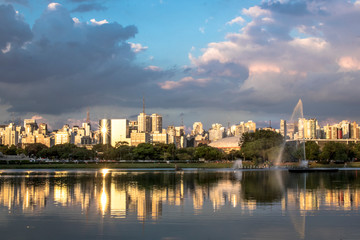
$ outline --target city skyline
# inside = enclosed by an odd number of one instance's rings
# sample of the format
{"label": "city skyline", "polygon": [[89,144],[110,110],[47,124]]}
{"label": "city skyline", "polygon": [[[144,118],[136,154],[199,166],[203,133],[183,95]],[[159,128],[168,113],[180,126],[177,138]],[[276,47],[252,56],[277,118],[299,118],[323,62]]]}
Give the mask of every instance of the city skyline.
{"label": "city skyline", "polygon": [[9,0],[0,0],[0,20],[3,26],[0,30],[0,69],[2,73],[0,80],[0,122],[5,123],[20,116],[24,119],[34,118],[46,122],[54,129],[59,128],[66,123],[75,123],[81,121],[90,107],[92,119],[115,118],[133,119],[140,113],[142,96],[146,97],[148,112],[159,113],[164,117],[164,125],[180,125],[182,121],[188,126],[199,120],[209,127],[212,123],[219,122],[226,126],[228,122],[252,120],[260,125],[270,120],[277,126],[280,119],[288,119],[299,98],[303,100],[305,117],[316,117],[324,126],[326,122],[331,124],[346,119],[360,122],[360,116],[357,109],[360,98],[356,87],[359,81],[360,61],[359,41],[360,31],[357,26],[360,19],[360,1],[323,0],[285,1],[250,1],[216,0],[200,2],[160,0],[135,2],[131,1],[63,0],[51,3],[47,1]]}

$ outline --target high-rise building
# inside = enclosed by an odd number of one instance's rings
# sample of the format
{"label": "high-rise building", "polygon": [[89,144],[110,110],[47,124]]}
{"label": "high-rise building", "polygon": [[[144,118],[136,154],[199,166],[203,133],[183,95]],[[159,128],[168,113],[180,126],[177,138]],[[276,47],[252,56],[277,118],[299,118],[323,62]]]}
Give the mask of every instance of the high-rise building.
{"label": "high-rise building", "polygon": [[249,120],[246,124],[245,122],[245,127],[246,127],[248,132],[255,132],[256,130],[256,123],[251,120]]}
{"label": "high-rise building", "polygon": [[161,133],[162,129],[162,116],[158,114],[155,113],[151,115],[151,120],[152,126],[151,131],[153,132],[157,132]]}
{"label": "high-rise building", "polygon": [[358,125],[355,121],[351,123],[351,136],[349,136],[353,139],[358,139],[359,137],[359,127]]}
{"label": "high-rise building", "polygon": [[317,128],[318,124],[317,119],[313,118],[314,119],[304,119],[304,123],[303,121],[304,127],[304,138],[307,139],[316,139],[317,137],[316,132],[317,134]]}
{"label": "high-rise building", "polygon": [[351,123],[349,121],[345,120],[343,120],[343,121],[339,123],[339,126],[342,130],[342,138],[345,139],[349,139],[351,136]]}
{"label": "high-rise building", "polygon": [[19,142],[19,133],[16,128],[16,125],[14,123],[10,123],[5,129],[5,142],[4,140],[5,145],[11,146],[12,145],[17,145]]}
{"label": "high-rise building", "polygon": [[202,135],[204,132],[203,128],[203,124],[200,122],[194,122],[193,126],[192,135],[196,136],[197,135]]}
{"label": "high-rise building", "polygon": [[129,121],[126,119],[111,119],[110,126],[111,132],[110,130],[111,140],[111,144],[114,148],[118,142],[128,142],[129,145],[131,140],[130,141],[129,125]]}
{"label": "high-rise building", "polygon": [[69,125],[65,124],[62,129],[58,130],[55,134],[55,145],[62,144],[70,143],[71,141],[71,131]]}
{"label": "high-rise building", "polygon": [[138,132],[147,132],[147,133],[151,132],[151,118],[150,116],[145,114],[146,113],[140,113],[138,116]]}
{"label": "high-rise building", "polygon": [[216,141],[223,138],[225,135],[225,129],[221,124],[217,123],[214,124],[213,123],[211,129],[209,129],[209,140],[212,141]]}
{"label": "high-rise building", "polygon": [[99,122],[99,127],[101,134],[101,143],[104,144],[111,144],[111,123],[110,119],[101,119]]}
{"label": "high-rise building", "polygon": [[47,125],[46,123],[41,123],[40,122],[39,127],[38,131],[39,129],[39,134],[47,135],[48,134],[48,130]]}
{"label": "high-rise building", "polygon": [[287,134],[287,129],[286,120],[281,119],[280,122],[280,133],[286,140]]}

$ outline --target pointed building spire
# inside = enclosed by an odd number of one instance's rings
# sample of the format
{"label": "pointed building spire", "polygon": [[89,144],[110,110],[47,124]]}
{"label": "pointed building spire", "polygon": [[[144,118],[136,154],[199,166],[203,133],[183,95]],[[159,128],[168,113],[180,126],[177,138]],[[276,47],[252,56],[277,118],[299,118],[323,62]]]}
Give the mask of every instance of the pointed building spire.
{"label": "pointed building spire", "polygon": [[143,95],[143,112],[145,115],[145,100]]}
{"label": "pointed building spire", "polygon": [[90,123],[90,118],[89,107],[87,110],[87,114],[86,123]]}

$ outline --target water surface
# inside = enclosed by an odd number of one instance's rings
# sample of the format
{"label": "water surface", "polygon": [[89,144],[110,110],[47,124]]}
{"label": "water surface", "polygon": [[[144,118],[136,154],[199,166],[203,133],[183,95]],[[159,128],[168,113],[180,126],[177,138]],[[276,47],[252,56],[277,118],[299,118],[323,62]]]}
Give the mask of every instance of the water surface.
{"label": "water surface", "polygon": [[89,170],[72,170],[68,171],[48,170],[8,170],[1,173],[0,180],[0,227],[1,239],[172,239],[360,239],[359,207],[360,201],[360,177],[358,170],[341,171],[337,173],[310,173],[296,174],[281,170],[264,171],[260,170],[245,171],[237,170],[186,170],[182,172],[176,172],[169,170]]}

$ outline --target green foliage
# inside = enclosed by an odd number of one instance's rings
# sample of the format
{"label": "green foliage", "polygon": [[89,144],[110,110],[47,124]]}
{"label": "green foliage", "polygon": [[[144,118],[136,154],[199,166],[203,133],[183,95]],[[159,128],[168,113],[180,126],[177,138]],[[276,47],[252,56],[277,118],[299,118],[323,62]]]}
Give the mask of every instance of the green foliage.
{"label": "green foliage", "polygon": [[216,148],[211,147],[206,145],[201,145],[203,146],[200,146],[195,149],[194,156],[195,159],[203,158],[206,160],[218,160],[222,159],[223,155],[223,153],[219,150]]}
{"label": "green foliage", "polygon": [[156,152],[154,145],[153,145],[149,143],[140,143],[133,151],[134,157],[135,159],[144,160],[151,160],[158,159],[158,152]]}
{"label": "green foliage", "polygon": [[29,156],[34,156],[39,157],[39,152],[44,149],[45,149],[49,148],[45,145],[40,143],[33,143],[35,144],[30,144],[26,145],[25,150]]}
{"label": "green foliage", "polygon": [[3,151],[3,154],[10,155],[17,155],[17,147],[14,145],[12,145],[6,149],[4,153]]}
{"label": "green foliage", "polygon": [[306,159],[309,160],[318,160],[320,155],[320,149],[319,145],[315,142],[311,141],[307,141],[305,144]]}
{"label": "green foliage", "polygon": [[73,144],[59,144],[61,145],[57,145],[50,147],[52,148],[43,148],[43,149],[39,151],[37,155],[44,158],[59,159],[80,160],[88,160],[93,158],[94,156],[94,152],[85,148],[78,147]]}
{"label": "green foliage", "polygon": [[275,152],[279,152],[280,147],[283,143],[283,138],[281,134],[272,131],[266,130],[261,130],[251,133],[243,133],[241,141],[241,154],[247,159],[252,159],[254,162],[259,160],[263,162],[265,161],[274,160],[269,157],[277,155]]}
{"label": "green foliage", "polygon": [[330,142],[326,143],[320,155],[320,159],[330,161],[328,160],[348,161],[350,161],[355,155],[354,151],[352,148],[352,146],[341,143],[333,142]]}

